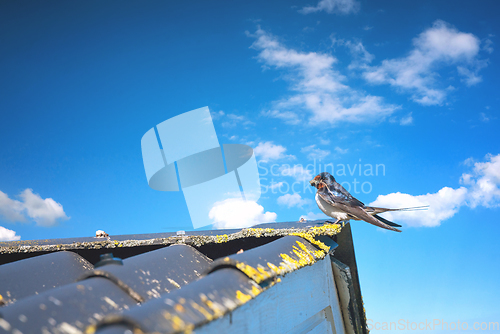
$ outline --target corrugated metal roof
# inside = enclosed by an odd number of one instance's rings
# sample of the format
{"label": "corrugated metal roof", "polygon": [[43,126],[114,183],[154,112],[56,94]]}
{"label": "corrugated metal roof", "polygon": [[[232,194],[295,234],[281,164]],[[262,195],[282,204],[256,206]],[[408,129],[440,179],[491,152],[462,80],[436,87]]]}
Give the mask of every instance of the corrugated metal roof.
{"label": "corrugated metal roof", "polygon": [[[173,333],[189,331],[224,315],[247,302],[274,285],[286,274],[325,258],[337,245],[333,239],[341,231],[340,226],[313,222],[299,223],[268,224],[255,228],[238,230],[194,232],[187,235],[163,234],[110,237],[111,240],[75,239],[0,243],[0,259],[6,262],[17,260],[0,266],[0,298],[5,305],[0,308],[0,331],[28,333],[42,332],[51,333],[123,333],[127,331]],[[114,255],[98,263],[99,256],[112,251]],[[122,254],[123,260],[111,259]]]}

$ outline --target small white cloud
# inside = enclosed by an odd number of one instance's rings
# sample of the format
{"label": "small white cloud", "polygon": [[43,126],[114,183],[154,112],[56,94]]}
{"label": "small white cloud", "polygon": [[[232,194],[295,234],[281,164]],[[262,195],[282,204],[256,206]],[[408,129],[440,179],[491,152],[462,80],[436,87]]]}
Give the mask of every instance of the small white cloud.
{"label": "small white cloud", "polygon": [[279,170],[280,171],[282,176],[288,176],[293,177],[299,182],[303,182],[311,180],[313,176],[312,175],[312,171],[309,170],[305,168],[301,165],[297,165],[291,166],[285,164],[280,167]]}
{"label": "small white cloud", "polygon": [[363,30],[368,31],[372,29],[374,27],[372,26],[365,26],[364,25]]}
{"label": "small white cloud", "polygon": [[401,118],[399,123],[404,126],[413,124],[413,119],[411,111],[409,114]]}
{"label": "small white cloud", "polygon": [[480,115],[480,120],[483,122],[489,122],[490,119],[485,113],[481,112]]}
{"label": "small white cloud", "polygon": [[486,39],[485,41],[484,39],[483,48],[482,46],[483,50],[484,50],[490,54],[493,53],[494,49],[493,48],[493,43],[491,39]]}
{"label": "small white cloud", "polygon": [[279,182],[275,183],[272,183],[268,188],[271,190],[278,189],[282,187],[284,183],[285,182]]}
{"label": "small white cloud", "polygon": [[320,144],[323,145],[330,145],[331,141],[330,139],[326,139],[320,138],[319,141]]}
{"label": "small white cloud", "polygon": [[270,140],[266,142],[260,142],[254,150],[256,156],[265,161],[285,159],[285,158],[292,159],[296,158],[292,155],[286,155],[285,153],[287,149],[280,145],[275,145]]}
{"label": "small white cloud", "polygon": [[215,120],[219,119],[226,114],[221,110],[217,112],[210,112],[212,119]]}
{"label": "small white cloud", "polygon": [[1,226],[0,227],[0,241],[13,241],[20,240],[21,236],[17,235],[16,236],[16,232],[12,230],[10,230]]}
{"label": "small white cloud", "polygon": [[339,154],[344,154],[348,153],[349,149],[343,149],[337,146],[336,148],[335,146],[335,151]]}
{"label": "small white cloud", "polygon": [[372,62],[375,57],[367,51],[363,43],[359,40],[346,40],[337,38],[332,34],[330,37],[333,45],[337,45],[344,46],[348,49],[353,59],[352,63],[348,67],[349,69],[360,68],[365,68],[368,64]]}
{"label": "small white cloud", "polygon": [[412,93],[412,99],[416,102],[423,105],[440,105],[444,103],[448,89],[439,87],[438,80],[440,76],[436,71],[445,66],[457,66],[458,74],[462,76],[465,83],[471,85],[478,83],[481,79],[477,72],[486,66],[488,62],[478,59],[478,54],[480,50],[480,41],[474,34],[461,32],[446,22],[437,19],[432,27],[426,30],[413,40],[414,47],[406,57],[400,58],[383,60],[380,66],[365,67],[364,78],[372,84],[388,84],[396,88]]}
{"label": "small white cloud", "polygon": [[325,158],[329,155],[330,155],[330,151],[321,149],[316,147],[316,145],[311,145],[301,149],[301,153],[306,153],[309,160],[322,160]]}
{"label": "small white cloud", "polygon": [[65,213],[62,205],[51,198],[42,199],[39,195],[33,193],[32,189],[25,189],[19,196],[23,201],[14,200],[10,199],[6,194],[0,191],[0,215],[4,217],[4,219],[14,222],[27,222],[26,216],[32,219],[40,226],[52,226],[56,224],[60,221],[69,219]]}
{"label": "small white cloud", "polygon": [[479,205],[486,207],[498,207],[500,204],[500,154],[494,156],[490,154],[486,156],[486,162],[476,162],[474,163],[472,172],[463,174],[461,180],[463,184],[469,186],[469,195],[468,202],[471,207],[474,208]]}
{"label": "small white cloud", "polygon": [[277,202],[278,204],[286,206],[289,208],[294,207],[301,207],[306,204],[310,203],[310,200],[306,199],[304,199],[297,193],[293,193],[295,194],[286,194],[282,196],[278,197]]}
{"label": "small white cloud", "polygon": [[0,217],[8,221],[13,222],[26,222],[27,220],[25,216],[24,217],[24,212],[25,208],[23,203],[17,200],[10,199],[7,194],[0,191]]}
{"label": "small white cloud", "polygon": [[[300,123],[300,119],[296,113],[290,111],[278,110],[274,109],[276,110],[271,110],[264,112],[263,110],[262,115],[267,117],[280,119],[284,121],[284,122],[288,124],[295,125]],[[279,108],[283,107],[283,103],[278,102],[274,105],[278,108]]]}
{"label": "small white cloud", "polygon": [[24,206],[27,212],[27,215],[35,221],[37,225],[44,226],[51,226],[56,224],[60,220],[65,220],[70,219],[66,215],[61,204],[56,202],[51,198],[42,199],[38,194],[34,194],[31,189],[26,189],[19,195],[24,201]]}
{"label": "small white cloud", "polygon": [[273,212],[264,212],[264,207],[253,201],[248,201],[241,199],[232,198],[216,203],[209,213],[209,218],[214,222],[214,227],[218,229],[239,228],[245,228],[264,223],[276,222],[277,214]]}
{"label": "small white cloud", "polygon": [[308,6],[303,8],[298,12],[305,14],[314,13],[320,11],[324,11],[330,14],[334,13],[337,14],[344,14],[344,15],[352,13],[356,13],[359,9],[360,5],[358,1],[354,0],[322,0],[315,6]]}
{"label": "small white cloud", "polygon": [[458,73],[463,77],[461,80],[463,82],[468,86],[472,86],[477,84],[481,82],[482,81],[482,77],[477,74],[478,70],[473,71],[468,68],[462,66],[458,66],[457,69]]}
{"label": "small white cloud", "polygon": [[323,213],[316,213],[310,212],[305,215],[301,215],[299,219],[299,220],[303,218],[303,219],[308,220],[314,220],[325,219],[329,219],[331,218],[327,216]]}

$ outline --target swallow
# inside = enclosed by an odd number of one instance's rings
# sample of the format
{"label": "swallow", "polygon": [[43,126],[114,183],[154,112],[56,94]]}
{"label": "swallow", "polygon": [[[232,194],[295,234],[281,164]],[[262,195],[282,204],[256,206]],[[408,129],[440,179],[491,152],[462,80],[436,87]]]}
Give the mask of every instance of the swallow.
{"label": "swallow", "polygon": [[356,220],[362,220],[379,227],[398,232],[402,231],[396,228],[402,226],[377,215],[380,213],[391,211],[401,211],[420,210],[428,207],[419,207],[393,209],[367,206],[363,203],[355,198],[338,183],[332,175],[327,172],[324,172],[319,174],[310,181],[311,186],[317,188],[315,199],[318,206],[322,212],[331,217],[336,219],[336,223],[343,222],[351,219]]}

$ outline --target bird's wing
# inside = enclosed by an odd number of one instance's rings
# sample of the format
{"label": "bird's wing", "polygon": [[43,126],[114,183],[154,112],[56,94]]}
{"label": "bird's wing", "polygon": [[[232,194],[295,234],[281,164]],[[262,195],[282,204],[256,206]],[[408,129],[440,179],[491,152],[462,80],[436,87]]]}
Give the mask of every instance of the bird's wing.
{"label": "bird's wing", "polygon": [[395,228],[379,220],[366,212],[363,208],[364,207],[356,206],[352,206],[339,203],[337,203],[337,207],[351,215],[356,217],[369,223],[382,228],[394,231],[401,232],[401,230]]}
{"label": "bird's wing", "polygon": [[323,188],[318,191],[318,195],[324,200],[328,203],[355,217],[360,220],[363,220],[369,223],[382,228],[394,231],[402,232],[401,231],[382,222],[366,212],[363,207],[363,203],[359,204],[355,204],[344,196],[335,196],[334,193],[327,189]]}
{"label": "bird's wing", "polygon": [[[336,182],[333,183],[321,189],[322,191],[324,188],[324,196],[321,197],[328,202],[333,201],[337,203],[343,202],[341,203],[347,203],[354,206],[359,206],[364,207],[364,203],[363,203],[352,196],[348,191],[343,188],[343,186]],[[329,197],[330,200],[325,199],[324,197]]]}

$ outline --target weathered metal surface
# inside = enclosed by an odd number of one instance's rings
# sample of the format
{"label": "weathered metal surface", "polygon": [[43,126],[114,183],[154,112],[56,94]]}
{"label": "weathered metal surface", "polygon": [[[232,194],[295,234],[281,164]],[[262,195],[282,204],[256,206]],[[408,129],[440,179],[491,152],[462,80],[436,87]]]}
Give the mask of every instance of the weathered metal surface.
{"label": "weathered metal surface", "polygon": [[236,254],[214,261],[213,266],[210,271],[212,272],[222,267],[233,266],[240,270],[259,284],[270,283],[278,276],[288,273],[305,266],[310,265],[323,258],[324,258],[328,249],[323,250],[315,247],[309,242],[298,236],[286,236],[277,240],[264,245],[244,252],[240,254]]}
{"label": "weathered metal surface", "polygon": [[108,275],[118,279],[129,287],[141,296],[143,300],[154,298],[158,298],[162,295],[177,289],[199,278],[209,267],[212,261],[192,247],[185,245],[172,245],[160,249],[142,254],[123,260],[123,265],[112,264],[100,266],[93,272],[87,273],[87,275],[95,275],[100,276]]}
{"label": "weathered metal surface", "polygon": [[280,282],[265,290],[255,298],[231,313],[195,330],[196,334],[211,334],[230,333],[251,334],[255,333],[266,334],[283,333],[292,334],[305,333],[316,330],[316,333],[330,333],[345,334],[330,260],[328,257],[311,265],[292,272],[281,278]]}
{"label": "weathered metal surface", "polygon": [[41,293],[45,291],[71,283],[76,282],[78,278],[93,269],[93,266],[80,256],[72,252],[63,251],[26,259],[12,263],[6,264],[0,266],[0,305],[13,303],[17,300],[30,296]]}
{"label": "weathered metal surface", "polygon": [[346,224],[342,229],[341,233],[337,234],[335,238],[339,246],[335,253],[334,258],[338,260],[348,268],[349,276],[349,295],[352,300],[351,309],[351,315],[355,317],[354,321],[355,331],[356,334],[367,334],[368,332],[366,322],[366,318],[362,298],[356,261],[351,229],[350,224]]}
{"label": "weathered metal surface", "polygon": [[[98,333],[122,333],[125,324],[131,331],[135,330],[150,333],[156,332],[161,333],[176,333],[189,331],[224,315],[242,305],[262,292],[262,288],[242,273],[233,269],[226,268],[215,272],[178,290],[172,292],[163,298],[151,300],[138,307],[131,308],[120,315],[114,315],[106,317],[96,326],[87,329],[87,333],[93,333],[96,329]],[[113,328],[113,323],[118,326]]]}
{"label": "weathered metal surface", "polygon": [[[272,224],[241,230],[187,232],[186,235],[159,234],[138,236],[111,237],[110,241],[91,238],[63,244],[58,240],[32,244],[0,243],[0,256],[32,256],[41,252],[55,252],[45,256],[64,254],[63,249],[70,249],[93,256],[92,263],[96,263],[101,253],[110,252],[123,259],[122,264],[106,264],[94,269],[87,263],[88,268],[71,281],[46,290],[29,293],[15,302],[0,308],[0,333],[4,328],[8,333],[18,329],[23,333],[47,332],[56,333],[93,333],[124,333],[128,330],[148,332],[175,333],[194,329],[201,330],[208,326],[201,326],[222,317],[230,322],[236,311],[248,308],[244,317],[255,312],[249,307],[260,298],[267,296],[284,301],[279,314],[284,315],[292,300],[297,301],[298,315],[291,312],[285,319],[297,318],[296,327],[290,327],[290,334],[310,327],[317,331],[334,332],[341,333],[342,317],[336,301],[335,284],[332,277],[330,284],[328,276],[333,276],[333,269],[325,270],[324,259],[338,246],[332,237],[341,245],[335,251],[335,257],[343,246],[349,250],[341,254],[353,256],[351,234],[335,236],[341,232],[340,226],[318,222]],[[192,247],[208,250],[212,247],[219,249],[230,245],[230,251],[214,262]],[[280,290],[280,280],[287,280],[298,273],[305,273],[292,290]],[[64,276],[68,266],[64,265],[53,269],[55,277]],[[20,284],[31,284],[35,276],[19,277]],[[308,297],[320,292],[324,294],[322,303]],[[127,258],[118,254],[125,249],[131,250]],[[319,262],[324,273],[313,274],[311,270],[319,270]],[[235,254],[241,243],[244,253]],[[298,306],[306,298],[303,311]],[[40,256],[28,260],[37,262]],[[15,265],[24,261],[18,261],[8,265]],[[82,280],[72,284],[77,277]],[[6,281],[11,282],[10,273]]]}
{"label": "weathered metal surface", "polygon": [[300,223],[296,222],[264,224],[253,227],[255,228],[241,229],[199,231],[187,231],[185,235],[178,235],[175,233],[163,233],[128,235],[111,235],[109,240],[101,238],[88,237],[78,238],[54,239],[0,242],[0,254],[26,254],[40,252],[53,252],[63,250],[96,249],[110,249],[156,245],[185,244],[197,247],[207,244],[224,242],[251,237],[276,237],[288,235],[295,233],[306,233],[312,227],[321,227],[326,222],[323,220]]}
{"label": "weathered metal surface", "polygon": [[19,300],[15,303],[1,308],[0,311],[3,327],[7,332],[16,333],[78,333],[90,325],[96,323],[107,314],[121,311],[137,304],[135,300],[109,280],[102,278],[92,278],[79,282],[70,284],[47,291],[43,293]]}

